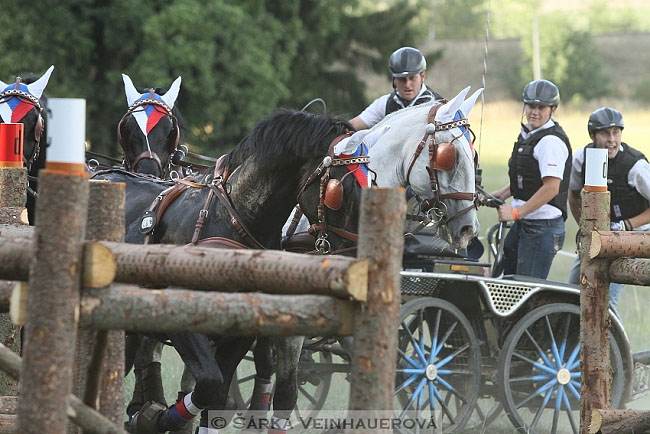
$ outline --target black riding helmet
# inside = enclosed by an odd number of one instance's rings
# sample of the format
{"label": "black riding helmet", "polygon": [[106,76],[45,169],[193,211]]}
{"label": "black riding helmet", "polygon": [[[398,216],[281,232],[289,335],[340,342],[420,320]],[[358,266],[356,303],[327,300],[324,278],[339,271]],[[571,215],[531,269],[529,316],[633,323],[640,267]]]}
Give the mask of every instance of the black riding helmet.
{"label": "black riding helmet", "polygon": [[588,131],[591,136],[594,132],[612,127],[618,127],[622,130],[624,127],[624,122],[622,114],[618,110],[607,107],[601,107],[593,112],[589,117],[588,122]]}
{"label": "black riding helmet", "polygon": [[522,95],[522,102],[529,104],[536,104],[550,106],[559,106],[560,96],[559,90],[556,85],[549,81],[544,79],[540,79],[529,82],[524,88]]}
{"label": "black riding helmet", "polygon": [[389,60],[389,69],[393,77],[404,77],[420,73],[426,70],[426,61],[422,53],[417,49],[410,47],[402,47],[392,53]]}

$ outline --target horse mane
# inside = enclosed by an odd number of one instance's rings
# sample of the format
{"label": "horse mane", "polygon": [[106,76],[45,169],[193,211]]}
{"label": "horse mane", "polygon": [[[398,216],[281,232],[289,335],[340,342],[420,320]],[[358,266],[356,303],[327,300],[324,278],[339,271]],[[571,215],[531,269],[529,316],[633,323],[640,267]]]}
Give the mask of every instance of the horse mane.
{"label": "horse mane", "polygon": [[274,113],[257,123],[249,135],[242,140],[230,154],[231,166],[241,165],[248,157],[253,157],[260,166],[271,166],[278,167],[279,160],[288,162],[309,159],[326,154],[333,139],[347,131],[354,131],[353,127],[344,119],[327,115],[320,115],[288,109],[277,109]]}
{"label": "horse mane", "polygon": [[424,107],[430,107],[437,103],[433,101],[422,103],[424,104],[419,104],[414,106],[406,107],[397,111],[391,113],[384,117],[381,121],[376,124],[373,128],[379,128],[387,123],[391,122],[395,118],[404,116],[408,116],[411,113],[420,110]]}

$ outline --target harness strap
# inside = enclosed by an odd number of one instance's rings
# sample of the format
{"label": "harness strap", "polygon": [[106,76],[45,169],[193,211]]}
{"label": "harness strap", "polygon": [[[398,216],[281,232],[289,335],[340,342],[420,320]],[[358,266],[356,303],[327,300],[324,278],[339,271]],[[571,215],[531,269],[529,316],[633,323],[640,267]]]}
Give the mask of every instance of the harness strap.
{"label": "harness strap", "polygon": [[209,208],[214,196],[216,195],[228,212],[231,218],[231,223],[240,236],[245,240],[250,247],[258,249],[266,249],[261,243],[255,239],[251,232],[246,226],[232,204],[229,196],[224,187],[224,185],[230,175],[229,158],[229,153],[220,157],[215,166],[214,175],[212,182],[208,184],[210,191],[204,207],[201,211],[196,225],[192,243],[195,244],[198,242],[205,218],[207,218]]}
{"label": "harness strap", "polygon": [[[189,187],[186,185],[176,184],[168,188],[159,194],[149,208],[149,211],[155,212],[157,221],[160,221],[166,210],[173,201],[184,191]],[[145,236],[144,244],[149,244],[153,239],[153,231]]]}
{"label": "harness strap", "polygon": [[289,238],[294,235],[294,234],[301,219],[303,215],[303,213],[299,205],[296,205],[294,215],[292,220],[289,226],[286,234],[287,238]]}
{"label": "harness strap", "polygon": [[320,232],[326,229],[327,231],[332,232],[340,236],[356,243],[358,243],[358,235],[343,229],[337,227],[324,225],[325,227],[321,224],[312,224],[309,229],[309,233],[313,233]]}

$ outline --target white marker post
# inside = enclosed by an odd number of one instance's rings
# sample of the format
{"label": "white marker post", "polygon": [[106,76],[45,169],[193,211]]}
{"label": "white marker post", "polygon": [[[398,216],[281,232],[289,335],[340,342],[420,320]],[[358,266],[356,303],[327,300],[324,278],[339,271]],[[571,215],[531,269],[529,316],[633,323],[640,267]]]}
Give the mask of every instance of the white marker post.
{"label": "white marker post", "polygon": [[585,191],[594,192],[607,192],[608,154],[608,149],[592,148],[587,148],[585,151],[585,183],[584,187]]}

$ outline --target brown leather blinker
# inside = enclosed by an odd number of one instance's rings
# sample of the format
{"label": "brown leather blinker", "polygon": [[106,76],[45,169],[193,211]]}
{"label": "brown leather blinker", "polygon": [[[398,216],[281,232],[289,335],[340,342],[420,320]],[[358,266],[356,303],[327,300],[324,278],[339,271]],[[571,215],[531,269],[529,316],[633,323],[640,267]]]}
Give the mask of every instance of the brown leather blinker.
{"label": "brown leather blinker", "polygon": [[331,209],[335,211],[339,210],[342,204],[343,196],[343,187],[341,183],[338,179],[330,179],[327,184],[325,192],[324,205]]}
{"label": "brown leather blinker", "polygon": [[437,145],[436,153],[433,168],[437,170],[451,170],[455,167],[456,159],[456,151],[453,145],[449,142],[444,142]]}

